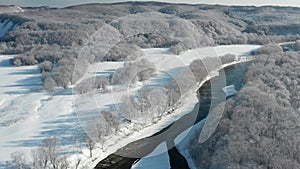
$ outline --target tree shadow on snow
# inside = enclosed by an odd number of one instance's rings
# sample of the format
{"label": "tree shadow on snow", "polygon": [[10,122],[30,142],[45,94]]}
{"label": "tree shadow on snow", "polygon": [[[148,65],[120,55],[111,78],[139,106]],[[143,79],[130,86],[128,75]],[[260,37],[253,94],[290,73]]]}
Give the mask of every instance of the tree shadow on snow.
{"label": "tree shadow on snow", "polygon": [[[10,77],[14,78],[14,75],[22,75],[31,74],[34,76],[26,78],[17,81],[15,85],[8,85],[0,86],[0,87],[9,88],[19,88],[17,89],[4,92],[6,93],[4,94],[26,94],[34,92],[38,92],[42,90],[43,88],[41,79],[40,74],[38,74],[37,75],[36,70],[28,70],[23,71],[11,73],[12,76]],[[21,90],[18,89],[20,89],[21,87]]]}
{"label": "tree shadow on snow", "polygon": [[[59,116],[59,118],[53,121],[51,121],[45,122],[46,126],[42,128],[42,130],[37,136],[33,136],[32,139],[24,140],[19,140],[11,142],[10,143],[12,146],[17,147],[31,147],[33,148],[40,145],[45,138],[49,137],[53,137],[55,136],[59,138],[61,146],[63,147],[62,152],[63,153],[74,153],[74,152],[77,147],[75,146],[79,143],[83,143],[85,139],[81,136],[84,132],[81,126],[77,117],[76,113],[71,113],[71,114]],[[73,149],[69,149],[70,146],[75,148]]]}

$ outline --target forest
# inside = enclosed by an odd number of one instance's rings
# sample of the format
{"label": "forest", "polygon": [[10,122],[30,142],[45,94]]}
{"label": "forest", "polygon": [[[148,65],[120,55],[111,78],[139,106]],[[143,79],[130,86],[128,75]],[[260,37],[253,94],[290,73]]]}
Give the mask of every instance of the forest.
{"label": "forest", "polygon": [[[300,168],[299,150],[300,98],[299,99],[300,73],[300,53],[296,51],[281,52],[272,44],[265,46],[258,50],[255,61],[250,65],[245,79],[246,83],[242,90],[234,97],[226,101],[226,106],[224,114],[214,134],[209,140],[202,144],[198,144],[198,138],[192,139],[189,144],[189,149],[195,164],[201,168]],[[297,44],[293,45],[297,50]]]}
{"label": "forest", "polygon": [[[300,25],[298,17],[300,12],[295,8],[281,7],[238,7],[203,5],[182,5],[154,2],[127,2],[129,3],[81,5],[64,8],[51,8],[47,7],[31,8],[23,8],[26,10],[22,14],[16,13],[0,14],[0,22],[3,23],[9,20],[18,25],[15,29],[12,29],[0,39],[0,50],[2,54],[20,54],[11,61],[17,66],[35,65],[39,64],[42,72],[45,89],[52,90],[57,87],[61,87],[65,88],[70,85],[75,84],[83,75],[88,64],[101,61],[115,61],[126,60],[129,55],[135,52],[140,48],[163,47],[169,47],[171,52],[179,54],[183,51],[193,48],[204,46],[239,44],[267,44],[271,42],[276,43],[291,41],[295,41],[299,38],[297,31]],[[82,48],[91,42],[89,38],[106,24],[110,25],[111,31],[125,37],[121,43],[113,45],[114,47],[104,55],[99,56],[95,54],[102,50],[98,48],[91,49],[91,53],[84,59],[78,57]],[[82,69],[76,70],[75,62],[80,64]],[[131,24],[140,26],[132,28],[127,26]],[[289,15],[289,18],[282,18],[281,15]],[[128,59],[136,59],[139,55]],[[151,17],[147,16],[150,11]],[[246,16],[245,13],[251,13]],[[155,25],[161,25],[156,28]]]}

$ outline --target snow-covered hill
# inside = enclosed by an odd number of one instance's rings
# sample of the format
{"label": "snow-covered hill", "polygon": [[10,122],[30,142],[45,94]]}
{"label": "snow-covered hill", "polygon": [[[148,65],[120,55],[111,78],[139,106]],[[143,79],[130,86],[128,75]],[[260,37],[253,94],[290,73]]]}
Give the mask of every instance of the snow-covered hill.
{"label": "snow-covered hill", "polygon": [[13,6],[0,6],[0,14],[3,13],[17,13],[24,12],[24,10],[19,6],[11,5]]}

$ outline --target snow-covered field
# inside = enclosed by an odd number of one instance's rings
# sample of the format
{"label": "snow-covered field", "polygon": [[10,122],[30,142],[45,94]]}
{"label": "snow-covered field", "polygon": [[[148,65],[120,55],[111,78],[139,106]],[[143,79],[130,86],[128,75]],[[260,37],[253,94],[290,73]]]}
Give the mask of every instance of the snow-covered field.
{"label": "snow-covered field", "polygon": [[[131,86],[129,90],[124,90],[121,86],[119,91],[112,87],[112,92],[107,94],[103,93],[95,93],[92,99],[89,97],[79,99],[72,94],[72,89],[66,89],[61,92],[49,93],[43,92],[40,78],[40,74],[36,66],[18,67],[10,66],[8,60],[13,56],[0,56],[0,133],[1,137],[0,142],[0,163],[4,163],[5,161],[10,159],[10,154],[16,151],[23,151],[29,158],[30,154],[30,150],[38,145],[40,141],[48,136],[59,136],[63,148],[69,151],[76,150],[78,145],[74,139],[74,133],[80,130],[76,111],[81,122],[85,119],[84,117],[94,116],[96,112],[106,109],[113,105],[120,103],[120,98],[129,92],[133,92],[145,85],[155,85],[169,81],[184,67],[189,65],[193,60],[209,56],[220,56],[229,53],[240,55],[247,55],[248,52],[259,47],[252,45],[233,45],[231,46],[208,47],[188,51],[178,56],[170,54],[167,49],[144,49],[145,56],[142,56],[155,63],[158,70],[157,76],[142,84],[135,86]],[[191,91],[185,95],[182,101],[182,106],[172,114],[165,117],[155,124],[142,129],[138,131],[133,131],[134,125],[120,130],[124,132],[113,136],[104,145],[104,149],[97,148],[93,151],[94,155],[92,159],[88,157],[89,153],[86,149],[81,148],[83,153],[78,153],[70,157],[71,160],[78,157],[82,158],[81,168],[87,167],[91,168],[101,160],[118,149],[133,141],[153,134],[165,127],[192,110],[197,100],[196,93]],[[114,63],[103,62],[90,66],[84,78],[99,75],[108,75],[123,64],[120,62]],[[74,107],[74,101],[76,105],[76,110]]]}
{"label": "snow-covered field", "polygon": [[30,150],[39,144],[41,140],[49,136],[59,135],[61,139],[71,137],[71,131],[76,125],[76,115],[73,115],[72,106],[72,102],[73,96],[65,90],[64,93],[48,94],[42,90],[42,84],[39,70],[38,70],[37,66],[15,67],[9,64],[9,60],[13,56],[0,56],[0,107],[0,133],[1,137],[0,142],[0,163],[4,163],[5,161],[10,159],[10,154],[16,151],[20,151],[25,153],[27,157],[30,157]]}

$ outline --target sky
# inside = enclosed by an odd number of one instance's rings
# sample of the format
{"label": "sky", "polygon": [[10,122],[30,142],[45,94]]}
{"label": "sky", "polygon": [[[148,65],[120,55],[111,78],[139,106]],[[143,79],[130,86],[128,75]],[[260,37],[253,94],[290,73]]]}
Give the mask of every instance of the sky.
{"label": "sky", "polygon": [[[168,2],[175,3],[181,3],[202,4],[211,4],[232,5],[247,5],[261,6],[265,5],[286,6],[293,6],[300,7],[300,1],[298,0],[155,0],[158,1]],[[123,2],[127,0],[0,0],[0,5],[17,5],[25,7],[42,6],[60,7],[64,7],[74,5],[88,3],[104,3],[119,2]],[[137,1],[154,1],[152,0],[134,0]]]}

